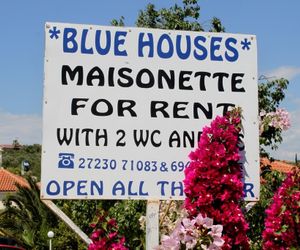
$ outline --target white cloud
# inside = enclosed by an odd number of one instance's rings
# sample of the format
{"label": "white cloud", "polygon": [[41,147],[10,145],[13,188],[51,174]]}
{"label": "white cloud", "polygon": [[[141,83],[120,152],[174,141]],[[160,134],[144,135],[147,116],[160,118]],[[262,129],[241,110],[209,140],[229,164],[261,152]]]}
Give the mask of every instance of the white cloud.
{"label": "white cloud", "polygon": [[42,117],[35,115],[28,114],[21,115],[4,112],[0,110],[0,144],[10,144],[16,139],[22,144],[34,144],[36,143],[41,144],[42,140]]}
{"label": "white cloud", "polygon": [[279,148],[275,151],[271,152],[271,156],[272,156],[277,159],[292,161],[296,160],[295,159],[295,155],[297,152],[298,156],[299,159],[300,155],[300,110],[296,110],[298,111],[291,112],[291,127],[281,135],[283,135],[283,143],[279,145]]}
{"label": "white cloud", "polygon": [[298,76],[300,76],[300,67],[287,66],[283,66],[276,69],[265,72],[263,75],[268,78],[268,77],[281,78],[285,78],[289,80],[289,81],[293,79]]}

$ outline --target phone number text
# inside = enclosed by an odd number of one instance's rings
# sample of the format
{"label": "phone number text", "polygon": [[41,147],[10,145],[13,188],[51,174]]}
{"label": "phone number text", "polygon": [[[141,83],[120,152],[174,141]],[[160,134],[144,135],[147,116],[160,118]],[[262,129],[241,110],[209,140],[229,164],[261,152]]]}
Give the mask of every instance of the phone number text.
{"label": "phone number text", "polygon": [[135,171],[156,172],[158,171],[163,172],[182,172],[189,164],[189,162],[178,161],[166,162],[162,161],[138,160],[119,160],[111,159],[89,158],[79,158],[78,169],[88,169],[111,170]]}

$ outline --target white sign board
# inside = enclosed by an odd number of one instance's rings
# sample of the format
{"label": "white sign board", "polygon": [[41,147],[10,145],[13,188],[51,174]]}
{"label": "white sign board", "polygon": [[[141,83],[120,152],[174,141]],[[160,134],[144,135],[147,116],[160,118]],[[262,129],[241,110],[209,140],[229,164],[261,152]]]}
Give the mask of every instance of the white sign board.
{"label": "white sign board", "polygon": [[207,125],[218,115],[222,115],[233,106],[240,106],[243,110],[243,116],[245,155],[245,181],[246,200],[258,200],[259,191],[258,114],[256,36],[249,35],[178,31],[52,23],[47,23],[46,28],[44,105],[43,125],[42,184],[41,196],[45,199],[184,199],[183,185],[184,171],[189,161],[188,155],[196,147],[202,128]]}

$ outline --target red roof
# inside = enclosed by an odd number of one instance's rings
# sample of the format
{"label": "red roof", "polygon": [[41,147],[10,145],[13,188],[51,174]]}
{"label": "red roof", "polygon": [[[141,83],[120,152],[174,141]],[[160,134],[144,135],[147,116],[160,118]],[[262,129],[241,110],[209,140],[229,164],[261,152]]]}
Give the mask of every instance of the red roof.
{"label": "red roof", "polygon": [[283,161],[280,161],[276,160],[271,162],[266,158],[261,158],[261,164],[265,166],[266,165],[270,165],[272,170],[276,170],[280,172],[286,173],[290,173],[295,166],[296,165],[293,165]]}
{"label": "red roof", "polygon": [[22,186],[27,186],[28,188],[28,184],[26,180],[22,177],[12,173],[7,170],[3,168],[0,168],[0,192],[13,192],[17,191],[17,188],[15,184],[17,183]]}
{"label": "red roof", "polygon": [[18,144],[17,145],[13,144],[0,144],[0,149],[20,149],[22,146]]}

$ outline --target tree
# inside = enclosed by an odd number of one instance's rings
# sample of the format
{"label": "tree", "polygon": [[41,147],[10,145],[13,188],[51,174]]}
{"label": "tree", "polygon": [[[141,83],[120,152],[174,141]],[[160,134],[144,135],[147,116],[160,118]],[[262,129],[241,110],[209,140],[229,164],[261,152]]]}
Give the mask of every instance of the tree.
{"label": "tree", "polygon": [[32,144],[34,145],[27,145],[19,146],[18,149],[4,149],[3,154],[3,164],[2,162],[3,167],[4,167],[17,174],[21,174],[21,166],[22,162],[26,160],[27,161],[29,162],[30,166],[28,173],[30,175],[32,175],[39,179],[40,179],[41,159],[41,145],[37,144]]}
{"label": "tree", "polygon": [[[269,147],[273,150],[278,148],[278,144],[282,143],[282,134],[281,136],[283,130],[290,126],[283,127],[277,126],[270,126],[271,118],[268,114],[275,113],[278,109],[281,103],[285,97],[285,93],[284,92],[287,88],[289,83],[288,80],[282,78],[269,81],[269,79],[263,77],[261,81],[258,86],[258,90],[259,110],[261,119],[260,130],[261,128],[260,139],[260,144],[261,146],[260,151],[262,155],[268,155],[263,147]],[[287,119],[287,117],[277,117],[280,119]],[[287,123],[287,121],[282,121]]]}
{"label": "tree", "polygon": [[[182,0],[183,5],[181,6],[176,4],[168,9],[167,8],[163,8],[159,10],[156,9],[154,4],[148,4],[145,10],[141,10],[137,18],[136,25],[137,27],[152,28],[179,30],[204,31],[203,25],[199,22],[200,14],[200,7],[197,0]],[[214,32],[224,32],[225,29],[218,18],[213,17],[210,23],[209,31]],[[114,19],[111,23],[116,26],[124,26],[124,17],[122,17],[118,20]]]}
{"label": "tree", "polygon": [[28,187],[21,186],[17,184],[18,190],[17,192],[7,196],[5,200],[5,210],[0,215],[0,219],[1,231],[8,235],[13,235],[18,242],[22,242],[25,247],[31,249],[45,249],[48,245],[47,232],[56,227],[57,223],[57,219],[44,204],[40,201],[40,192],[35,180],[31,177],[27,177]]}

